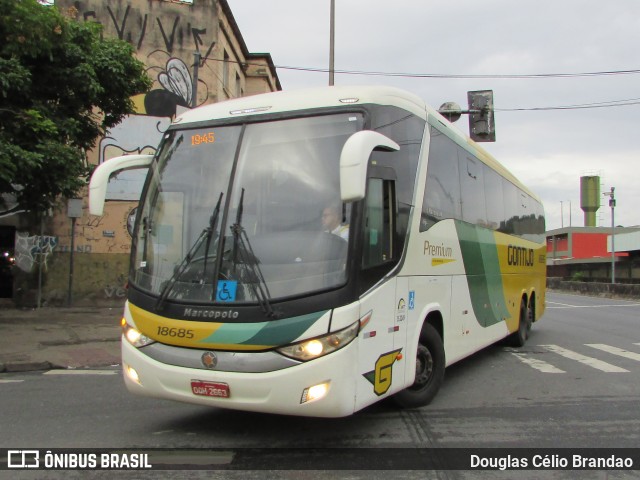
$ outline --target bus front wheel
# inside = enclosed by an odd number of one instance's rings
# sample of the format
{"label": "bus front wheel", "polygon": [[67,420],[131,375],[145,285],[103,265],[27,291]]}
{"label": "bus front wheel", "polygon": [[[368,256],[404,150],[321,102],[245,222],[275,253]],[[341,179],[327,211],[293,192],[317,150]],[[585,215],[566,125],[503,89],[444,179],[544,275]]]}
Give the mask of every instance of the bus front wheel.
{"label": "bus front wheel", "polygon": [[402,408],[414,408],[424,406],[430,403],[437,393],[443,381],[445,368],[445,355],[444,348],[441,336],[432,325],[425,323],[422,328],[416,355],[416,373],[414,384],[399,392],[392,397],[395,403]]}

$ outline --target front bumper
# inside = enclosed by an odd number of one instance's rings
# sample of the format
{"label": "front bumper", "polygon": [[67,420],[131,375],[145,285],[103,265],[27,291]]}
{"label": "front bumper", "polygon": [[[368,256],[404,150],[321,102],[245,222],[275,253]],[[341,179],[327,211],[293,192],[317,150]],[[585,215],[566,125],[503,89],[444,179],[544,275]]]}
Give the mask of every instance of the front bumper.
{"label": "front bumper", "polygon": [[[231,372],[174,366],[156,361],[122,338],[122,355],[125,384],[132,393],[141,395],[215,407],[258,412],[305,416],[330,417],[340,417],[352,414],[355,408],[356,387],[355,383],[358,345],[357,339],[339,350],[320,358],[279,370],[266,372]],[[190,386],[193,380],[228,384],[230,393],[229,398],[207,397],[194,394]],[[304,389],[325,382],[329,383],[327,394],[319,399],[301,403]],[[127,373],[128,368],[136,369],[138,381],[133,380]]]}

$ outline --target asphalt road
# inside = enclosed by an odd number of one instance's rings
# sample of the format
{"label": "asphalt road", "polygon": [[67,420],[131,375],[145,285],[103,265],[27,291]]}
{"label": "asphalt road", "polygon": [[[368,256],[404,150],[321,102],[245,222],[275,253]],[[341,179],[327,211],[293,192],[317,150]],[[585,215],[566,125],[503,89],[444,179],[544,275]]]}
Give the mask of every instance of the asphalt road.
{"label": "asphalt road", "polygon": [[[430,406],[412,411],[400,411],[384,402],[344,419],[317,419],[235,412],[131,396],[125,389],[118,370],[59,371],[0,375],[0,448],[219,448],[231,452],[246,448],[294,448],[309,461],[305,468],[323,469],[325,459],[309,454],[313,449],[334,448],[471,447],[506,448],[639,448],[640,439],[640,302],[548,293],[546,315],[535,325],[527,345],[519,350],[496,344],[448,369],[442,390]],[[280,472],[278,478],[387,478],[390,472],[358,472],[358,461],[350,472]],[[640,478],[640,469],[633,472],[536,472],[534,476],[523,475],[518,478]],[[400,478],[515,478],[507,472],[404,472]],[[264,478],[264,472],[255,471],[236,478]],[[63,478],[90,478],[73,476],[80,472],[67,472]],[[234,472],[227,472],[218,478],[234,478]],[[183,478],[176,471],[171,478]]]}

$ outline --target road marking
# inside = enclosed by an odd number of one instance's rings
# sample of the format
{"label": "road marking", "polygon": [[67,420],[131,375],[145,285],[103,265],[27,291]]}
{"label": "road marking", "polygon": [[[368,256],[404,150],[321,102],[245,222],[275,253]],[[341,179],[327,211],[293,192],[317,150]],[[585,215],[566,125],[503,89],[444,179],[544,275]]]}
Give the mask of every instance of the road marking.
{"label": "road marking", "polygon": [[21,379],[20,380],[4,379],[0,379],[0,384],[9,383],[20,383],[25,381]]}
{"label": "road marking", "polygon": [[114,375],[118,373],[118,371],[112,370],[66,370],[58,369],[56,370],[50,370],[44,373],[44,375]]}
{"label": "road marking", "polygon": [[[624,307],[640,307],[640,303],[615,304],[601,305],[577,305],[565,304],[557,302],[551,302],[547,301],[546,309],[556,309],[579,308],[601,308]],[[549,304],[558,305],[556,306],[549,306]]]}
{"label": "road marking", "polygon": [[548,363],[541,360],[527,357],[525,354],[510,352],[515,356],[521,361],[535,369],[545,373],[566,373],[566,372]]}
{"label": "road marking", "polygon": [[615,347],[603,344],[585,344],[587,346],[619,356],[637,361],[640,361],[640,354]]}
{"label": "road marking", "polygon": [[552,352],[573,360],[575,360],[586,365],[599,370],[610,373],[617,373],[630,372],[627,370],[616,366],[603,361],[574,352],[555,345],[539,345],[542,347]]}

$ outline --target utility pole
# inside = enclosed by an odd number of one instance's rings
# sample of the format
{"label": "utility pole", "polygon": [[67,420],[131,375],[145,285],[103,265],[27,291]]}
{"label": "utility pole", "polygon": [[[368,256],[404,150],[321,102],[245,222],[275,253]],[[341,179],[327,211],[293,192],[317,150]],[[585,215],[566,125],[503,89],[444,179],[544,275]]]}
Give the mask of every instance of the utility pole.
{"label": "utility pole", "polygon": [[329,64],[329,86],[334,86],[334,60],[335,38],[335,0],[330,0],[330,41]]}
{"label": "utility pole", "polygon": [[77,218],[82,218],[82,199],[67,199],[67,215],[71,220],[71,243],[70,248],[69,279],[67,301],[67,307],[71,307],[72,303],[73,280],[74,270],[74,260],[75,238],[75,227]]}
{"label": "utility pole", "polygon": [[605,192],[602,194],[609,197],[609,205],[611,209],[611,283],[615,285],[615,220],[614,211],[616,204],[615,196],[614,195],[615,187],[611,187],[611,189],[609,192]]}
{"label": "utility pole", "polygon": [[572,225],[572,219],[571,210],[572,206],[571,204],[571,200],[569,200],[569,227],[573,226]]}

